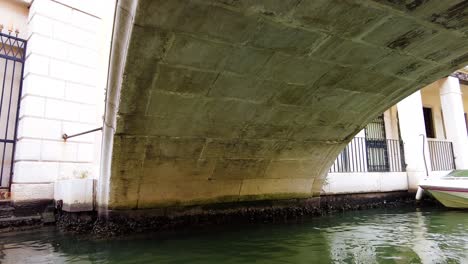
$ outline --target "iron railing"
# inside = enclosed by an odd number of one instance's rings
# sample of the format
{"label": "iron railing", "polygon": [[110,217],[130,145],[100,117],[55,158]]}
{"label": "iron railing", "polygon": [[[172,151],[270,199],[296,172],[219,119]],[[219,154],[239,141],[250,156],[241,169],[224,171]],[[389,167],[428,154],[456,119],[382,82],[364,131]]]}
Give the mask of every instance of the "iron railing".
{"label": "iron railing", "polygon": [[400,140],[384,139],[374,139],[355,137],[339,155],[328,172],[333,173],[356,172],[401,172],[405,171],[405,167],[403,145]]}
{"label": "iron railing", "polygon": [[428,139],[428,146],[431,162],[433,172],[434,171],[438,171],[455,170],[455,162],[452,142],[448,141],[444,141],[438,140]]}
{"label": "iron railing", "polygon": [[22,89],[24,66],[26,55],[26,40],[21,39],[16,36],[11,36],[12,32],[9,34],[2,33],[2,28],[0,25],[0,83],[1,87],[0,96],[0,170],[0,188],[10,188],[13,171],[13,166],[17,135],[18,125],[18,119],[20,103],[20,97]]}

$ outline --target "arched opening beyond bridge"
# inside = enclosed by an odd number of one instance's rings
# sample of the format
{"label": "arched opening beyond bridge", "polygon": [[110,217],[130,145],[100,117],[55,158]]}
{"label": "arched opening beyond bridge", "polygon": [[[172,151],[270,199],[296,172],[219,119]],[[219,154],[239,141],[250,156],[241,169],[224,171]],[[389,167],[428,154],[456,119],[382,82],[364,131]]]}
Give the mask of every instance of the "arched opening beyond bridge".
{"label": "arched opening beyond bridge", "polygon": [[114,31],[104,132],[103,171],[101,178],[100,203],[112,209],[140,209],[170,206],[267,199],[297,198],[317,196],[321,190],[325,174],[338,154],[357,132],[383,111],[415,91],[463,66],[468,60],[466,1],[314,0],[237,1],[233,0],[121,0],[118,5]]}

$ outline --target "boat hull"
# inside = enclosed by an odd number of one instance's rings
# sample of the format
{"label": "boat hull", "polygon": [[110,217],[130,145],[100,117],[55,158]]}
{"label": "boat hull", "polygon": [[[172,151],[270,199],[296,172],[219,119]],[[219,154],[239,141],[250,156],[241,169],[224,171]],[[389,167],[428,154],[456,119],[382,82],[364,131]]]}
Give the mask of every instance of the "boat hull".
{"label": "boat hull", "polygon": [[451,208],[461,208],[465,209],[468,208],[468,189],[462,188],[439,187],[437,186],[427,186],[421,185],[421,188],[428,192],[435,198],[445,206]]}

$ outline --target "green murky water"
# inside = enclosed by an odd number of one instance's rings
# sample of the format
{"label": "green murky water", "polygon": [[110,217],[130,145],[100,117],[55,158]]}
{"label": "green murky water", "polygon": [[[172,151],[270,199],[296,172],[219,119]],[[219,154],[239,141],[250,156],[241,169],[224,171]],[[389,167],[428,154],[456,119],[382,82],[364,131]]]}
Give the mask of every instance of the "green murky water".
{"label": "green murky water", "polygon": [[420,211],[397,209],[389,210],[372,210],[347,213],[324,217],[306,219],[300,223],[218,227],[162,234],[149,234],[103,241],[98,241],[85,237],[76,237],[59,233],[52,228],[9,234],[0,236],[0,263],[221,263],[225,264],[230,263],[468,263],[468,211],[456,211],[442,210]]}

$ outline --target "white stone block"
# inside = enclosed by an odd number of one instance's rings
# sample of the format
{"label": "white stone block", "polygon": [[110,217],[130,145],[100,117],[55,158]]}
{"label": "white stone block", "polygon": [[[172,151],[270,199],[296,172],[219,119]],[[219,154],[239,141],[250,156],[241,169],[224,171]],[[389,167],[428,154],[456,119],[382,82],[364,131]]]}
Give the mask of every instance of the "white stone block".
{"label": "white stone block", "polygon": [[79,143],[78,146],[78,150],[77,161],[82,162],[92,162],[94,159],[94,146],[93,144]]}
{"label": "white stone block", "polygon": [[93,99],[97,96],[96,90],[98,90],[93,86],[86,85],[74,83],[66,83],[65,92],[65,98],[68,100],[76,102],[85,103],[94,103]]}
{"label": "white stone block", "polygon": [[25,63],[25,75],[30,74],[48,75],[49,73],[49,62],[50,64],[49,58],[36,54],[31,54],[27,59]]}
{"label": "white stone block", "polygon": [[[39,160],[41,156],[41,140],[25,139],[20,139],[17,143],[16,151],[15,156],[15,160]],[[21,135],[19,132],[19,136],[21,137]]]}
{"label": "white stone block", "polygon": [[69,7],[51,0],[34,0],[30,10],[30,15],[34,20],[34,16],[41,15],[48,17],[52,19],[57,20],[64,22],[70,22],[72,14],[72,9]]}
{"label": "white stone block", "polygon": [[38,139],[44,139],[61,140],[62,134],[62,125],[60,121],[54,120],[45,119],[33,117],[23,117],[19,122],[19,128],[21,137],[33,138]]}
{"label": "white stone block", "polygon": [[84,47],[94,50],[98,50],[99,46],[97,40],[96,34],[76,27],[69,24],[65,24],[60,22],[55,21],[53,25],[53,38],[64,41],[77,46]]}
{"label": "white stone block", "polygon": [[48,162],[26,161],[20,161],[15,163],[15,168],[14,179],[13,179],[15,183],[49,183],[54,182],[58,178],[59,172],[59,163],[55,162]]}
{"label": "white stone block", "polygon": [[27,52],[29,56],[29,54],[34,53],[42,55],[49,57],[54,58],[65,60],[68,58],[68,50],[70,45],[65,42],[52,39],[48,36],[44,36],[39,34],[32,34],[28,42]]}
{"label": "white stone block", "polygon": [[92,105],[81,105],[79,109],[79,121],[81,122],[90,123],[94,123],[99,124],[99,118],[96,106]]}
{"label": "white stone block", "polygon": [[30,39],[33,34],[39,34],[45,36],[52,37],[53,35],[53,20],[51,20],[51,19],[38,14],[32,17],[31,18],[28,24],[28,39]]}
{"label": "white stone block", "polygon": [[28,201],[35,200],[52,200],[54,196],[54,183],[43,183],[27,184],[13,183],[11,186],[11,200],[14,202]]}
{"label": "white stone block", "polygon": [[77,157],[77,144],[68,142],[50,141],[45,140],[42,142],[41,155],[42,160],[47,161],[76,161]]}
{"label": "white stone block", "polygon": [[50,75],[51,77],[63,80],[70,81],[83,84],[92,85],[96,85],[96,72],[94,69],[79,65],[62,61],[52,59],[50,63]]}
{"label": "white stone block", "polygon": [[70,21],[73,26],[92,32],[94,32],[98,30],[100,26],[101,21],[100,19],[75,9],[72,12],[71,20]]}
{"label": "white stone block", "polygon": [[48,118],[63,120],[78,121],[79,117],[80,105],[76,103],[64,101],[53,99],[46,99],[45,110],[45,117]]}
{"label": "white stone block", "polygon": [[31,116],[42,117],[44,116],[45,108],[45,99],[41,97],[33,96],[25,96],[21,101],[20,115],[19,113],[20,118],[26,116]]}
{"label": "white stone block", "polygon": [[65,90],[65,82],[59,80],[53,79],[46,77],[33,74],[28,74],[25,78],[23,82],[23,96],[30,95],[37,95],[45,97],[56,98],[64,98]]}
{"label": "white stone block", "polygon": [[69,53],[68,60],[73,63],[79,64],[93,69],[97,68],[98,60],[99,57],[97,52],[88,48],[85,48],[76,46],[72,46]]}
{"label": "white stone block", "polygon": [[54,198],[57,203],[61,202],[62,206],[62,210],[70,212],[90,211],[94,211],[95,183],[96,181],[92,179],[68,179],[66,180],[60,180],[55,183],[55,191]]}

